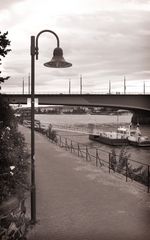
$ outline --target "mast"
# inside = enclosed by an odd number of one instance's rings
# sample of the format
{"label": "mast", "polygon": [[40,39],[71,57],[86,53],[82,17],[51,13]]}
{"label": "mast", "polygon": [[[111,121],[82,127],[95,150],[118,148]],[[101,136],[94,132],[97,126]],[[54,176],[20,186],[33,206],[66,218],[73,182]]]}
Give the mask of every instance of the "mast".
{"label": "mast", "polygon": [[126,94],[126,79],[124,75],[124,94]]}
{"label": "mast", "polygon": [[80,94],[82,94],[82,75],[80,75]]}

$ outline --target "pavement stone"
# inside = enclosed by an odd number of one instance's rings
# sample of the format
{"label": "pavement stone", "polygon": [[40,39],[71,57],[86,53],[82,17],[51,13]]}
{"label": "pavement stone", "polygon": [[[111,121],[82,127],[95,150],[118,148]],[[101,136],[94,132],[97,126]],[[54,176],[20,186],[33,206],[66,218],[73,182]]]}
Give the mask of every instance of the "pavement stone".
{"label": "pavement stone", "polygon": [[[30,240],[150,240],[150,194],[146,194],[146,188],[139,184],[132,182],[126,183],[124,178],[113,174],[109,175],[105,169],[99,169],[91,165],[80,158],[51,143],[46,137],[37,133],[35,134],[36,144],[36,153],[35,157],[36,165],[36,188],[37,210],[37,224],[28,232],[27,239]],[[30,147],[30,130],[21,126],[20,129],[25,136],[26,140]]]}

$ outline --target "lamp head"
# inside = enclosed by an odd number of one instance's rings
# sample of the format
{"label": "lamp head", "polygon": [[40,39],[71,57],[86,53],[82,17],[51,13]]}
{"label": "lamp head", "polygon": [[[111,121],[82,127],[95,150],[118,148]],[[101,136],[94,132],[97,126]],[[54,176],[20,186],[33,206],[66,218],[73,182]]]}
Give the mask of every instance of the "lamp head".
{"label": "lamp head", "polygon": [[44,63],[44,66],[54,68],[65,68],[70,67],[73,65],[70,63],[65,61],[64,57],[63,56],[63,50],[60,48],[58,47],[54,49],[53,56],[51,60],[52,61],[50,61],[46,63]]}

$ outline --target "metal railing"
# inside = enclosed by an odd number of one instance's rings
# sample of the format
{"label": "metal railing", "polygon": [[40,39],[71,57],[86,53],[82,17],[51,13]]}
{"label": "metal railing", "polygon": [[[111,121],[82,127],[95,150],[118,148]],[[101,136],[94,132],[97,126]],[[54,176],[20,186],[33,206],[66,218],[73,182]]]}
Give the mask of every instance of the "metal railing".
{"label": "metal railing", "polygon": [[[122,166],[113,162],[113,155],[112,153],[102,149],[93,147],[92,148],[88,146],[85,144],[79,143],[70,139],[57,134],[52,136],[50,136],[48,131],[44,129],[37,129],[39,132],[47,136],[51,141],[51,142],[68,151],[86,160],[86,162],[90,162],[93,165],[97,167],[104,167],[108,169],[108,173],[115,173],[124,175],[127,183],[128,180],[139,182],[147,186],[147,191],[149,194],[150,190],[150,165],[128,158],[124,159],[123,165]],[[115,154],[116,160],[116,162],[120,163],[119,162],[119,155]]]}

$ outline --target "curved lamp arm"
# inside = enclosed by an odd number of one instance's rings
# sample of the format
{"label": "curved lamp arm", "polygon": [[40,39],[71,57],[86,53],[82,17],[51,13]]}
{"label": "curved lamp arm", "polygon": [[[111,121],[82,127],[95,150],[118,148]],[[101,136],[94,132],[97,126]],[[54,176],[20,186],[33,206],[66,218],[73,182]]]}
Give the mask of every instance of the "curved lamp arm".
{"label": "curved lamp arm", "polygon": [[37,61],[39,52],[38,43],[38,39],[41,34],[45,32],[48,32],[52,34],[56,37],[57,41],[57,48],[58,46],[58,49],[60,44],[58,35],[53,31],[49,30],[43,30],[39,32],[36,37],[36,41],[35,50],[36,59]]}

